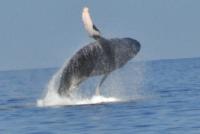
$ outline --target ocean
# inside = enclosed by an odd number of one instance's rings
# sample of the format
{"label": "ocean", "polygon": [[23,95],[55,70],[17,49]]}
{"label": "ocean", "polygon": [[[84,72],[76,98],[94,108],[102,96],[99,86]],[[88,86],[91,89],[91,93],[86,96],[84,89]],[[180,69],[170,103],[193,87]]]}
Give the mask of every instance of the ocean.
{"label": "ocean", "polygon": [[104,134],[109,133],[120,134],[124,133],[137,134],[198,134],[200,133],[200,58],[189,58],[187,59],[159,60],[152,61],[136,62],[132,61],[122,68],[113,72],[103,84],[100,90],[102,94],[99,96],[95,95],[95,89],[101,77],[93,77],[84,82],[76,91],[73,99],[61,98],[53,94],[47,97],[48,88],[53,88],[51,84],[52,80],[59,68],[33,69],[6,71],[0,71],[0,134],[83,134]]}

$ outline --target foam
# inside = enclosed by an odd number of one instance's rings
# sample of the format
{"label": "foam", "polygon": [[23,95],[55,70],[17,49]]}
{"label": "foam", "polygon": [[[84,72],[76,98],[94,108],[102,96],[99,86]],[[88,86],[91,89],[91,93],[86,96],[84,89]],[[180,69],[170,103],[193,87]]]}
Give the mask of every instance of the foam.
{"label": "foam", "polygon": [[99,95],[95,95],[91,97],[86,98],[78,96],[68,97],[63,97],[59,96],[56,92],[52,93],[54,92],[47,94],[47,96],[45,98],[41,99],[40,98],[37,102],[37,106],[41,107],[58,106],[76,105],[86,105],[95,104],[110,103],[122,101],[121,99],[114,97],[108,97]]}

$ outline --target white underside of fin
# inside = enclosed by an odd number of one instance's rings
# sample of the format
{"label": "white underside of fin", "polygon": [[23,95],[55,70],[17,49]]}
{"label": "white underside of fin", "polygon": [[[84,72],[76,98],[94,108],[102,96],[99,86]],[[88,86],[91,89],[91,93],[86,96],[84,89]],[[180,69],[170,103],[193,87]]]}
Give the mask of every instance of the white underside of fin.
{"label": "white underside of fin", "polygon": [[89,34],[91,37],[98,36],[100,36],[100,32],[95,30],[93,27],[93,23],[91,17],[89,13],[89,9],[86,7],[84,7],[82,14],[82,19],[86,30]]}

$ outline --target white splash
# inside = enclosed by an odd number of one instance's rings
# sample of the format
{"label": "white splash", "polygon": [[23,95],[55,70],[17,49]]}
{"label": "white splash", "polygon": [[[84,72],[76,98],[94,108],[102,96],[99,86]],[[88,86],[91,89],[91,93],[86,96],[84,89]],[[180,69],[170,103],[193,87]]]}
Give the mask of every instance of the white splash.
{"label": "white splash", "polygon": [[[77,105],[85,105],[94,104],[111,103],[116,102],[135,101],[142,100],[146,98],[145,96],[139,94],[136,89],[137,89],[140,84],[139,78],[136,79],[136,82],[132,82],[130,82],[134,84],[134,87],[131,89],[134,91],[130,92],[129,91],[129,95],[125,94],[126,96],[123,95],[123,92],[125,92],[125,89],[123,85],[120,85],[121,79],[117,79],[120,78],[116,76],[109,79],[112,81],[107,80],[109,81],[108,87],[105,87],[106,91],[103,92],[107,95],[95,95],[88,97],[83,97],[79,94],[76,93],[78,92],[75,92],[79,90],[74,90],[76,91],[71,93],[73,94],[69,97],[60,96],[57,91],[60,80],[61,75],[64,68],[67,64],[67,61],[61,68],[52,78],[49,82],[46,89],[45,95],[37,101],[37,106],[42,107],[54,107],[58,106]],[[140,74],[134,73],[138,76],[140,76]],[[138,70],[134,71],[137,72],[141,72]],[[137,82],[138,80],[139,82],[138,84]]]}
{"label": "white splash", "polygon": [[93,104],[108,103],[122,101],[118,98],[112,97],[108,97],[99,95],[95,95],[91,97],[85,98],[87,97],[82,97],[79,95],[77,95],[72,93],[72,96],[68,97],[60,96],[57,91],[59,83],[60,83],[60,78],[64,68],[67,65],[67,61],[61,68],[52,78],[49,82],[45,91],[46,91],[44,95],[41,99],[37,100],[37,106],[42,107],[55,106],[72,105],[84,105]]}
{"label": "white splash", "polygon": [[74,96],[69,98],[67,97],[63,97],[59,96],[56,92],[50,92],[52,93],[48,93],[48,97],[46,97],[37,101],[37,106],[41,107],[54,106],[59,106],[76,105],[82,105],[97,104],[106,103],[117,102],[121,101],[120,99],[113,97],[97,96],[96,95],[91,97],[92,98],[83,98],[79,96]]}

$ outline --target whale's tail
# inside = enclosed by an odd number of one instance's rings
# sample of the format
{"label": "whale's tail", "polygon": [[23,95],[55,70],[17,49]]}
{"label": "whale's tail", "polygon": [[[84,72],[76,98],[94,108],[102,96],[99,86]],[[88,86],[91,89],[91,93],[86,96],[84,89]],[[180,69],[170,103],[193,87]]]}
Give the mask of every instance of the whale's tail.
{"label": "whale's tail", "polygon": [[88,7],[84,7],[82,13],[82,19],[86,30],[89,34],[89,36],[93,37],[95,40],[99,38],[100,38],[101,34],[100,36],[100,30],[94,25],[90,15],[89,12],[89,8]]}

